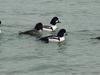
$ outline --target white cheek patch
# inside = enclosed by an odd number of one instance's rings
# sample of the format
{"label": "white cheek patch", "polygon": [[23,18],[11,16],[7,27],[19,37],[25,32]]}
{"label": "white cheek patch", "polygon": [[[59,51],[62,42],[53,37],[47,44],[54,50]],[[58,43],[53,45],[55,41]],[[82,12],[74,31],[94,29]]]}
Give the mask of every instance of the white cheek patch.
{"label": "white cheek patch", "polygon": [[58,20],[55,22],[58,23],[60,21]]}

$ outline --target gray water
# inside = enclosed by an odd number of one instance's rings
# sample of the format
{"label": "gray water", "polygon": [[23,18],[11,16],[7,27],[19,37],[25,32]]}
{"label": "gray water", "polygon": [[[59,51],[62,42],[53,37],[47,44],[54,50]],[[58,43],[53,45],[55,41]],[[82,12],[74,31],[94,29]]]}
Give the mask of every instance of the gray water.
{"label": "gray water", "polygon": [[[100,75],[100,41],[91,39],[89,38],[93,38],[97,36],[100,36],[100,0],[0,0],[0,20],[2,21],[2,25],[0,27],[1,31],[2,29],[2,34],[0,34],[0,75]],[[60,18],[61,24],[57,24],[58,28],[64,28],[68,31],[68,36],[66,36],[66,40],[62,43],[61,44],[55,43],[49,43],[47,44],[37,40],[36,37],[28,36],[18,36],[18,32],[27,30],[33,28],[37,22],[41,22],[44,24],[49,24],[50,21],[53,16],[57,16]],[[43,32],[43,36],[48,35],[53,33],[46,32]]]}

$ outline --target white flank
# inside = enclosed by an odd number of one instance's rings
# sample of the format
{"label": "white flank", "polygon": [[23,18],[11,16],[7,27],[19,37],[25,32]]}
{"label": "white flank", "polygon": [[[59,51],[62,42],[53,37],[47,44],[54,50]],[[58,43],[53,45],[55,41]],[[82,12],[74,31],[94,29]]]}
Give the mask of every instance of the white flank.
{"label": "white flank", "polygon": [[48,31],[52,31],[52,29],[43,28],[43,30]]}
{"label": "white flank", "polygon": [[[43,28],[43,30],[45,30],[45,31],[53,31],[57,29],[57,26],[56,25],[54,26],[52,25],[51,27],[52,27],[52,29],[51,28]],[[53,29],[53,30],[52,29]]]}
{"label": "white flank", "polygon": [[58,40],[58,37],[54,37],[56,38],[50,38],[49,41],[52,42],[61,42],[65,40],[65,37],[60,37],[60,40]]}

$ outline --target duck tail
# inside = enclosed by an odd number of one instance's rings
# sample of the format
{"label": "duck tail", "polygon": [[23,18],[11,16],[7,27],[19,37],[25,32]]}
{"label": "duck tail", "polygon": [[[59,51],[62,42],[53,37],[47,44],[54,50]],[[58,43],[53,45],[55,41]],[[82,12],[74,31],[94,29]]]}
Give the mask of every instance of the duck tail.
{"label": "duck tail", "polygon": [[47,43],[49,42],[49,41],[47,37],[41,37],[43,38],[38,39]]}
{"label": "duck tail", "polygon": [[96,39],[100,40],[100,37],[97,37],[93,38],[90,39]]}
{"label": "duck tail", "polygon": [[19,35],[24,34],[24,32],[21,32],[20,30]]}

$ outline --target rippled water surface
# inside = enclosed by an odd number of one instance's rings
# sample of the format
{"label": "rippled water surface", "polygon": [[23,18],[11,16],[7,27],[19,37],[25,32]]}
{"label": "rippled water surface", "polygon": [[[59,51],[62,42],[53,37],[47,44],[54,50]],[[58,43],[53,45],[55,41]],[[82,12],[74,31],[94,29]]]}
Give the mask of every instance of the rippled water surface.
{"label": "rippled water surface", "polygon": [[[2,22],[0,29],[2,30],[2,34],[0,34],[0,75],[100,75],[100,41],[92,39],[90,39],[100,35],[100,1],[98,0],[0,0],[0,19]],[[18,33],[20,31],[24,31],[33,28],[37,22],[41,22],[44,24],[49,24],[50,21],[53,16],[58,16],[61,22],[60,24],[57,24],[58,28],[59,28],[55,33],[61,28],[65,28],[68,32],[68,36],[66,36],[66,40],[62,43],[58,44],[59,43],[49,43],[47,44],[40,41],[38,41],[36,37],[28,36],[19,36]],[[43,36],[53,34],[48,32],[43,32]]]}

